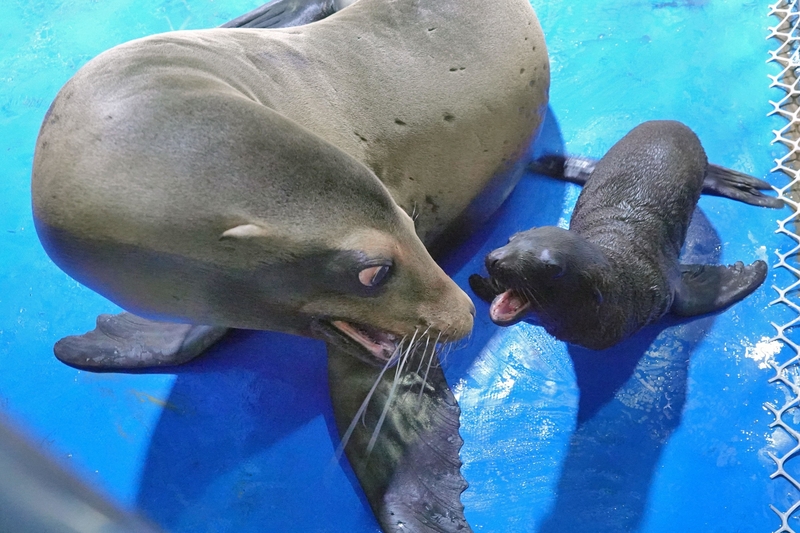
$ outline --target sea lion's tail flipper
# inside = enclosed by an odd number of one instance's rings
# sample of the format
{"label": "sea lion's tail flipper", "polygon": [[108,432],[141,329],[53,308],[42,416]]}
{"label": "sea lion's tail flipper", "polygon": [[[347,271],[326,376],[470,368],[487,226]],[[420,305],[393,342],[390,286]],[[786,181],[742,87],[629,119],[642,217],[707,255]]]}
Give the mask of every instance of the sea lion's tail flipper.
{"label": "sea lion's tail flipper", "polygon": [[677,285],[671,312],[680,316],[694,316],[708,313],[723,309],[743,299],[759,287],[766,278],[767,266],[764,261],[759,260],[746,266],[741,261],[731,266],[713,265],[680,265],[681,277]]}
{"label": "sea lion's tail flipper", "polygon": [[356,0],[274,0],[255,9],[221,26],[223,28],[278,28],[299,26],[323,19]]}
{"label": "sea lion's tail flipper", "polygon": [[137,316],[130,313],[122,313],[115,315],[102,314],[98,317],[95,329],[82,335],[65,337],[57,342],[54,347],[54,353],[59,360],[73,367],[94,370],[114,370],[179,365],[196,357],[218,340],[227,332],[227,328],[211,326],[200,326],[152,321]]}
{"label": "sea lion's tail flipper", "polygon": [[[410,360],[399,375],[394,367],[383,372],[329,345],[329,379],[336,421],[340,434],[347,438],[346,455],[384,531],[393,533],[402,531],[449,533],[467,533],[471,530],[465,519],[460,496],[468,485],[460,473],[461,464],[459,452],[463,442],[458,432],[460,409],[445,379],[436,356]],[[391,402],[371,450],[367,452],[387,401]],[[373,391],[363,414],[359,411],[373,387]]]}
{"label": "sea lion's tail flipper", "polygon": [[783,208],[784,201],[776,197],[768,196],[759,191],[772,190],[770,184],[765,181],[737,171],[709,163],[707,174],[703,184],[703,193],[730,198],[736,200],[753,205],[774,208]]}
{"label": "sea lion's tail flipper", "polygon": [[[737,171],[716,165],[710,164],[703,185],[703,194],[721,196],[752,205],[773,208],[781,208],[785,205],[782,199],[767,195],[760,191],[772,190],[770,184],[765,181]],[[579,156],[567,156],[551,154],[546,154],[531,162],[528,168],[531,172],[580,185],[584,185],[589,178],[596,165],[597,161],[593,159]]]}

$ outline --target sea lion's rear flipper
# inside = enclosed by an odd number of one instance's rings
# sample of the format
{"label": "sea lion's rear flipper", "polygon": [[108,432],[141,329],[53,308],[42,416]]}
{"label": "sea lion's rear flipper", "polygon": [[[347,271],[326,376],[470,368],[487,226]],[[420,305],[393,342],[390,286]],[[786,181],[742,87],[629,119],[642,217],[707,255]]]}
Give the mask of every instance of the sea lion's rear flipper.
{"label": "sea lion's rear flipper", "polygon": [[[781,208],[785,205],[782,199],[767,195],[760,191],[772,190],[771,186],[765,181],[743,173],[716,165],[710,164],[703,185],[703,194],[721,196],[752,205],[773,208]],[[589,178],[596,165],[597,161],[593,159],[579,156],[566,156],[551,154],[546,154],[536,159],[530,163],[528,169],[534,173],[577,184],[584,185]]]}
{"label": "sea lion's rear flipper", "polygon": [[221,26],[223,28],[278,28],[299,26],[323,19],[349,4],[354,0],[275,0],[259,7]]}
{"label": "sea lion's rear flipper", "polygon": [[712,312],[723,309],[743,299],[760,286],[766,277],[767,267],[765,262],[759,260],[746,267],[741,261],[731,266],[713,265],[680,265],[681,277],[675,290],[675,296],[670,312],[680,316],[694,316]]}
{"label": "sea lion's rear flipper", "polygon": [[82,335],[65,337],[57,342],[54,347],[54,352],[57,358],[68,365],[84,369],[101,370],[129,369],[177,365],[193,359],[222,337],[227,332],[227,328],[210,326],[201,326],[151,321],[126,312],[115,315],[102,314],[98,317],[95,329]]}
{"label": "sea lion's rear flipper", "polygon": [[707,174],[704,181],[703,193],[711,195],[726,197],[753,205],[774,208],[782,208],[785,204],[781,199],[763,194],[761,190],[772,190],[770,184],[765,181],[734,170],[715,165],[709,163]]}
{"label": "sea lion's rear flipper", "polygon": [[[369,365],[329,345],[329,379],[335,417],[340,434],[345,438],[352,421],[357,420],[345,450],[350,463],[384,532],[407,532],[467,533],[471,530],[465,519],[460,496],[468,485],[460,473],[461,464],[459,452],[463,442],[458,432],[460,409],[445,379],[436,357],[430,366],[429,359],[409,361],[398,378],[392,400],[371,452],[366,452],[396,379],[396,368],[390,368],[381,375],[381,369]],[[358,411],[376,382],[378,382],[363,415]]]}

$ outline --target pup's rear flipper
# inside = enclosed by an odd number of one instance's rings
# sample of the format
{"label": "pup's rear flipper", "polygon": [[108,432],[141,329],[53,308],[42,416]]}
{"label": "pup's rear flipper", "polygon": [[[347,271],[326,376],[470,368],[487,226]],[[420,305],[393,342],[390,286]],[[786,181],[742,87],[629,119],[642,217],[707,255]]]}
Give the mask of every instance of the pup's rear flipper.
{"label": "pup's rear flipper", "polygon": [[768,196],[759,191],[772,190],[771,186],[765,181],[743,173],[716,165],[709,164],[707,173],[703,183],[703,193],[711,195],[726,197],[753,205],[774,208],[783,208],[784,201],[776,197]]}
{"label": "pup's rear flipper", "polygon": [[680,316],[694,316],[708,313],[723,309],[745,298],[762,284],[766,276],[767,266],[765,262],[759,260],[746,267],[741,261],[731,266],[713,265],[680,265],[681,277],[675,290],[675,296],[670,312]]}
{"label": "pup's rear flipper", "polygon": [[[773,196],[769,196],[760,191],[772,190],[770,184],[765,181],[737,171],[709,163],[707,172],[703,184],[703,194],[725,197],[752,205],[773,208],[782,208],[784,204],[783,200]],[[565,156],[554,154],[545,154],[529,164],[528,170],[534,173],[577,184],[584,185],[590,177],[596,165],[597,161],[591,158],[576,156]]]}
{"label": "pup's rear flipper", "polygon": [[54,353],[59,360],[73,367],[94,370],[115,370],[177,365],[195,358],[224,335],[228,329],[221,327],[171,323],[148,320],[129,313],[122,313],[115,315],[99,315],[95,329],[82,335],[65,337],[55,344]]}
{"label": "pup's rear flipper", "polygon": [[337,11],[341,0],[275,0],[259,7],[221,26],[223,28],[278,28],[299,26],[323,19]]}

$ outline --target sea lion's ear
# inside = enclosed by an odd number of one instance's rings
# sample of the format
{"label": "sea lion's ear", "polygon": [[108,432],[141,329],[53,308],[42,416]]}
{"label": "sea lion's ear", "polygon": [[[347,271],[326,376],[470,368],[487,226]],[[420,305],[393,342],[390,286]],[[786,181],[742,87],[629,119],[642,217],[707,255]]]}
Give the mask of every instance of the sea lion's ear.
{"label": "sea lion's ear", "polygon": [[553,279],[557,279],[563,277],[566,272],[566,266],[558,255],[551,253],[550,248],[546,248],[539,254],[539,259],[545,267],[547,274]]}
{"label": "sea lion's ear", "polygon": [[266,228],[260,225],[250,223],[237,226],[230,229],[221,234],[219,240],[248,239],[261,237],[261,238],[269,236],[273,234]]}

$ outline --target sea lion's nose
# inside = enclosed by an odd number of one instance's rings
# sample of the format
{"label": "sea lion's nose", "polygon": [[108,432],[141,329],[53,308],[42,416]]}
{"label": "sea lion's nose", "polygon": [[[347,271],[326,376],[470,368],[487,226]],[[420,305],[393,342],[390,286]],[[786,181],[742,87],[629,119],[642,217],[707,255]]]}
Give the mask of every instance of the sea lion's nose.
{"label": "sea lion's nose", "polygon": [[504,260],[507,254],[503,248],[498,248],[488,254],[485,259],[485,263],[487,270],[491,273],[496,270],[500,262]]}

